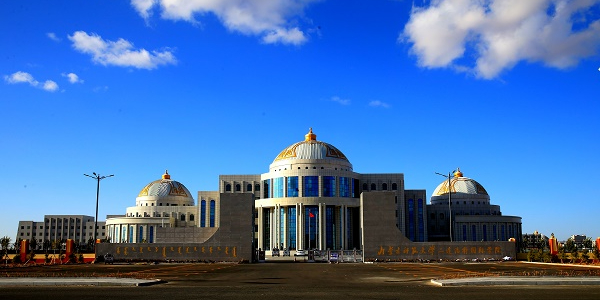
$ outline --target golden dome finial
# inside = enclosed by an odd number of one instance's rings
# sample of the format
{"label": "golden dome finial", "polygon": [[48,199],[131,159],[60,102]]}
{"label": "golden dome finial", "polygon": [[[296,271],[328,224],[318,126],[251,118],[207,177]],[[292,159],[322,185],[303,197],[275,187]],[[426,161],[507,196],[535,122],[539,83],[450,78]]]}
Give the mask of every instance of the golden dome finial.
{"label": "golden dome finial", "polygon": [[458,169],[454,172],[454,177],[463,177],[463,174],[460,170],[460,168],[456,168]]}
{"label": "golden dome finial", "polygon": [[312,141],[316,140],[316,134],[313,133],[312,128],[310,128],[309,131],[310,132],[305,135],[305,141]]}
{"label": "golden dome finial", "polygon": [[162,179],[170,179],[170,175],[168,174],[168,170],[165,170],[165,174],[162,175]]}

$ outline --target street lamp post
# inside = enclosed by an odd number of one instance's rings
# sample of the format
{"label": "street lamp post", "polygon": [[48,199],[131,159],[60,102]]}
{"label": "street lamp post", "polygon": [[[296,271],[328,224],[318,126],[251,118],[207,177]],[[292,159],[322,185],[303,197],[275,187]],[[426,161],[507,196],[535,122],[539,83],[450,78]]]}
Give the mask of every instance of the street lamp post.
{"label": "street lamp post", "polygon": [[448,179],[448,198],[449,218],[449,234],[451,243],[453,241],[452,230],[452,221],[451,202],[451,172],[448,173],[448,175],[443,174],[436,172],[434,173],[436,174],[445,177]]}
{"label": "street lamp post", "polygon": [[102,176],[93,172],[93,177],[92,175],[84,174],[86,176],[94,179],[97,180],[96,207],[95,214],[94,235],[93,244],[94,242],[94,250],[95,250],[97,238],[97,230],[98,210],[99,197],[100,181],[103,179],[114,176],[115,175]]}

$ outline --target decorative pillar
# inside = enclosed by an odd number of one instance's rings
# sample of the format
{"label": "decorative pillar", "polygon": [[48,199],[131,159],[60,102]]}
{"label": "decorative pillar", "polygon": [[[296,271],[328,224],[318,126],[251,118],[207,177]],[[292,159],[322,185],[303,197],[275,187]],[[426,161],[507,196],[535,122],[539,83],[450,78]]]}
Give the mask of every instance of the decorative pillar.
{"label": "decorative pillar", "polygon": [[264,221],[263,209],[261,205],[259,208],[258,206],[258,243],[257,248],[259,248],[262,250],[264,243]]}

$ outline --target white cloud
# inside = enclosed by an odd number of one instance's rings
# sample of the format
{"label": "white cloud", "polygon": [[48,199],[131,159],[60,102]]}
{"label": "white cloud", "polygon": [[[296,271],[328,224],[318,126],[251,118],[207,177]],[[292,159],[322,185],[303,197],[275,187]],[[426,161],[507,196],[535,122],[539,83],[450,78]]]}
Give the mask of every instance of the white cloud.
{"label": "white cloud", "polygon": [[10,75],[5,75],[4,78],[6,82],[10,84],[27,83],[32,87],[41,88],[47,91],[53,92],[58,90],[59,86],[55,82],[51,80],[47,80],[42,84],[36,80],[34,78],[31,74],[22,71],[18,71]]}
{"label": "white cloud", "polygon": [[78,75],[74,73],[68,73],[66,74],[64,73],[60,74],[64,77],[68,78],[69,82],[73,84],[76,83],[82,83],[85,81],[81,79],[80,79]]}
{"label": "white cloud", "polygon": [[48,38],[54,41],[59,42],[61,41],[61,39],[57,37],[55,33],[51,32],[50,32],[46,34]]}
{"label": "white cloud", "polygon": [[336,102],[342,105],[348,105],[352,102],[348,99],[343,99],[337,96],[333,96],[330,100],[334,102]]}
{"label": "white cloud", "polygon": [[53,92],[55,91],[59,88],[57,83],[51,80],[46,80],[43,85],[42,88],[47,91]]}
{"label": "white cloud", "polygon": [[390,108],[391,106],[387,103],[378,100],[374,100],[370,102],[369,101],[369,106],[376,107]]}
{"label": "white cloud", "polygon": [[412,54],[416,55],[420,66],[428,68],[450,67],[459,70],[468,69],[479,77],[489,79],[496,78],[503,70],[510,69],[520,61],[540,62],[548,66],[563,69],[577,65],[580,60],[600,54],[600,21],[597,14],[600,0],[462,0],[433,0],[428,7],[413,7],[410,18],[398,40],[410,42]]}
{"label": "white cloud", "polygon": [[176,60],[172,52],[168,50],[160,51],[148,51],[144,49],[134,49],[133,44],[126,40],[122,39],[115,41],[105,41],[98,35],[93,33],[90,35],[83,31],[77,31],[69,38],[73,43],[73,47],[77,50],[83,53],[90,54],[94,62],[104,65],[111,65],[125,67],[132,67],[142,69],[154,69],[161,65],[175,64]]}
{"label": "white cloud", "polygon": [[258,1],[236,0],[131,0],[131,4],[138,13],[147,21],[152,15],[153,9],[160,10],[162,19],[182,20],[194,23],[198,23],[194,16],[209,13],[216,15],[229,30],[249,35],[257,35],[262,37],[262,42],[270,44],[277,43],[299,45],[304,43],[307,39],[303,31],[293,24],[293,18],[301,15],[305,7],[311,3],[320,0],[280,0]]}

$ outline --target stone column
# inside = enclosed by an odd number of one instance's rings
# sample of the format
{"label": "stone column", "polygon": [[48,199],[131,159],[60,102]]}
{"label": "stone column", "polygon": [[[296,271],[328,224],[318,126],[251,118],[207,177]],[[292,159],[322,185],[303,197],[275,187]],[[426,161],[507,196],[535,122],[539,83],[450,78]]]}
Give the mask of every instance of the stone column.
{"label": "stone column", "polygon": [[261,206],[262,207],[258,207],[258,243],[257,247],[263,249],[264,241],[264,233],[263,235],[264,229],[264,221],[263,207]]}

